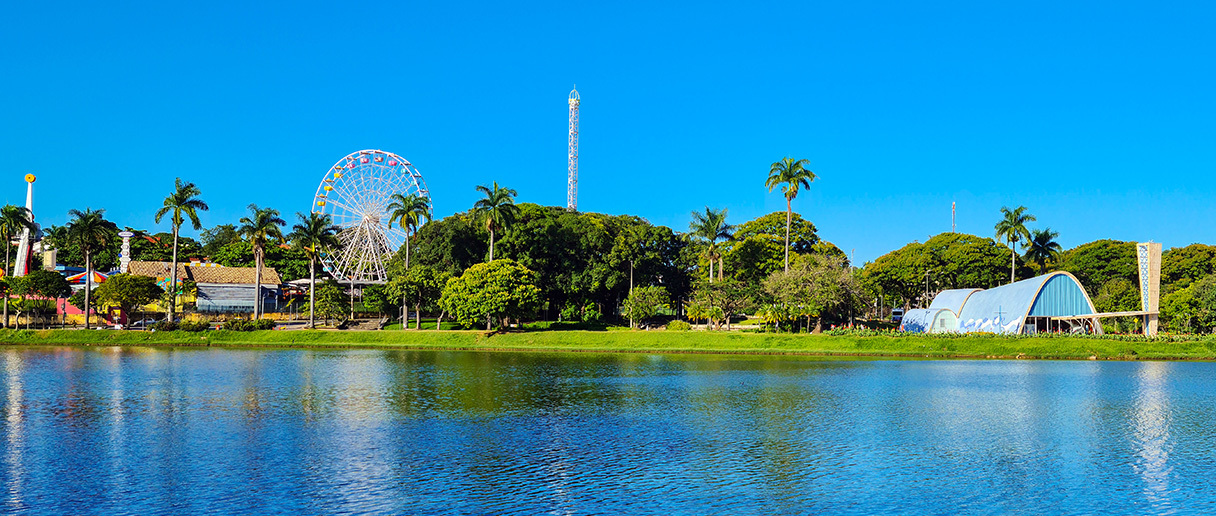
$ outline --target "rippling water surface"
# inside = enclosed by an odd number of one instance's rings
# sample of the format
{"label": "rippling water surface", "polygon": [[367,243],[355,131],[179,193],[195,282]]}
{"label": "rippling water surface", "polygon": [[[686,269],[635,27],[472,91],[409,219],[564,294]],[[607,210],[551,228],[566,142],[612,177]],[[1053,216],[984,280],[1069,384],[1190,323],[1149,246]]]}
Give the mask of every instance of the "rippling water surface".
{"label": "rippling water surface", "polygon": [[682,514],[1212,513],[1216,510],[1216,363],[965,361],[846,361],[791,358],[326,350],[0,348],[0,513],[180,514],[197,513]]}

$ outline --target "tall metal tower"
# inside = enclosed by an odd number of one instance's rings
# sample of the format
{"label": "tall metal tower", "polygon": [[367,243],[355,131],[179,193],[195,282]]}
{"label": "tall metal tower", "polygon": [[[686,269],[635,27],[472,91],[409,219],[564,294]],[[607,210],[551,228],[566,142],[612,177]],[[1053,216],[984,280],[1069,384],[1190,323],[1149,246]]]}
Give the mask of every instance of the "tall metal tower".
{"label": "tall metal tower", "polygon": [[569,107],[569,128],[568,151],[568,193],[567,210],[572,211],[577,211],[578,175],[578,133],[580,96],[576,88],[571,91],[568,99]]}

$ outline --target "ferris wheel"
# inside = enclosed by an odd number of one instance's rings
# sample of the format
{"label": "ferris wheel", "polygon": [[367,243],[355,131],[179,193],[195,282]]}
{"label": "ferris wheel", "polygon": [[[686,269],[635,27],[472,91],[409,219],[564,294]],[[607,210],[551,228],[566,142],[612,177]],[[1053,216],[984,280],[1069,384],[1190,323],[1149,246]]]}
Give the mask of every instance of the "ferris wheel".
{"label": "ferris wheel", "polygon": [[396,154],[380,150],[362,150],[343,157],[327,170],[317,189],[311,212],[328,214],[340,229],[338,234],[339,248],[321,252],[326,270],[337,279],[362,283],[381,283],[387,281],[387,262],[405,241],[406,232],[399,224],[389,228],[389,205],[393,194],[416,195],[430,199],[423,177],[409,161]]}

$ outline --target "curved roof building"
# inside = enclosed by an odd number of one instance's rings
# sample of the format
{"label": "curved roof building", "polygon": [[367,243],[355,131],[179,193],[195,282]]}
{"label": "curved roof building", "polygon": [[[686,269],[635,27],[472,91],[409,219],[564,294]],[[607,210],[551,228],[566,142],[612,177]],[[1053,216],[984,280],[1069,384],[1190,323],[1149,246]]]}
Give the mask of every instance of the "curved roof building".
{"label": "curved roof building", "polygon": [[[1101,327],[1094,319],[1082,318],[1071,321],[1053,321],[1051,317],[1075,317],[1097,313],[1089,297],[1076,278],[1067,272],[1055,272],[986,290],[970,289],[946,290],[937,295],[926,314],[917,314],[911,324],[900,326],[908,331],[926,332],[939,331],[937,310],[948,310],[957,315],[957,332],[986,332],[1011,334],[1061,330],[1065,331],[1084,330],[1102,333]],[[932,315],[927,326],[920,320]],[[911,310],[904,318],[916,312]]]}
{"label": "curved roof building", "polygon": [[958,331],[958,320],[956,314],[952,310],[943,308],[913,309],[904,314],[900,327],[900,331],[923,333],[942,333]]}

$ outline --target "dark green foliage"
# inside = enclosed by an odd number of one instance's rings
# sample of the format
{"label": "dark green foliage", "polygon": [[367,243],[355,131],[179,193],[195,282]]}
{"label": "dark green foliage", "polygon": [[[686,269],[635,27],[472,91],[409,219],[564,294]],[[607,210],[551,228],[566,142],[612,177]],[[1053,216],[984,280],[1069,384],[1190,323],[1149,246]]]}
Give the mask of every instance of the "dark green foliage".
{"label": "dark green foliage", "polygon": [[25,282],[28,295],[50,298],[58,298],[67,297],[72,294],[72,290],[69,284],[62,274],[54,271],[36,270],[29,273],[28,275],[21,279]]}
{"label": "dark green foliage", "polygon": [[1099,289],[1108,282],[1115,279],[1123,279],[1134,284],[1138,278],[1135,243],[1107,239],[1091,242],[1063,252],[1057,265],[1057,269],[1073,273],[1091,296],[1096,296]]}
{"label": "dark green foliage", "polygon": [[[753,236],[766,235],[776,238],[779,246],[783,246],[786,227],[786,212],[781,211],[768,214],[744,223],[738,227],[734,234],[735,240],[744,240]],[[814,245],[820,241],[816,228],[813,223],[804,219],[795,212],[791,218],[790,241],[790,252],[802,254],[812,253]],[[783,261],[783,256],[779,258]]]}
{"label": "dark green foliage", "polygon": [[634,289],[621,305],[621,316],[630,320],[633,325],[656,315],[660,310],[668,307],[670,300],[666,289],[660,286],[639,286]]}
{"label": "dark green foliage", "polygon": [[395,313],[401,304],[394,302],[400,298],[390,297],[386,285],[371,285],[362,289],[362,303],[365,308],[381,314],[388,313]]}
{"label": "dark green foliage", "polygon": [[[130,239],[132,259],[138,261],[171,261],[172,255],[173,234],[166,232],[150,235],[138,234]],[[192,238],[179,236],[178,241],[179,245],[178,256],[179,262],[195,258],[201,258],[205,256],[200,245]]]}
{"label": "dark green foliage", "polygon": [[415,250],[411,258],[411,265],[420,264],[429,266],[436,270],[444,271],[457,276],[473,264],[481,262],[488,251],[488,235],[483,226],[476,224],[473,217],[466,213],[459,213],[445,218],[427,223],[419,228],[414,242]]}
{"label": "dark green foliage", "polygon": [[[306,252],[300,248],[280,245],[270,245],[265,248],[265,265],[274,268],[284,282],[292,281],[301,278],[308,277],[309,260]],[[212,261],[228,267],[254,267],[253,245],[245,241],[236,241],[222,247],[212,256]]]}
{"label": "dark green foliage", "polygon": [[349,316],[349,298],[342,287],[335,281],[331,279],[321,283],[317,286],[316,296],[315,317],[323,319],[327,322],[332,319],[344,322]]}
{"label": "dark green foliage", "polygon": [[242,240],[235,225],[231,224],[222,224],[203,231],[200,238],[202,245],[201,253],[205,256],[212,257],[223,247],[231,243]]}
{"label": "dark green foliage", "polygon": [[691,331],[691,325],[687,322],[678,319],[670,321],[666,326],[667,331]]}
{"label": "dark green foliage", "polygon": [[967,288],[992,288],[1008,280],[1009,249],[989,239],[963,233],[943,233],[929,239],[925,244],[913,243],[882,256],[862,269],[862,281],[872,289],[890,299],[899,299],[909,303],[924,296],[926,289],[926,272],[931,271],[928,275],[928,290],[930,294],[944,289]]}
{"label": "dark green foliage", "polygon": [[96,289],[96,304],[101,305],[118,306],[126,313],[131,313],[134,308],[148,304],[159,299],[164,292],[162,288],[156,284],[156,278],[127,274],[117,274],[111,276]]}
{"label": "dark green foliage", "polygon": [[256,319],[252,320],[244,319],[235,319],[224,322],[220,328],[224,330],[245,332],[249,331],[266,330],[273,329],[276,324],[274,320],[268,319]]}
{"label": "dark green foliage", "polygon": [[1216,272],[1216,246],[1201,244],[1193,244],[1185,247],[1169,249],[1162,254],[1162,293],[1166,294],[1189,286],[1193,283]]}
{"label": "dark green foliage", "polygon": [[[73,292],[68,299],[68,303],[80,310],[84,310],[84,289],[82,288]],[[97,291],[97,287],[94,287],[90,293],[90,297],[94,299],[96,298]]]}
{"label": "dark green foliage", "polygon": [[520,319],[533,315],[540,302],[540,290],[535,286],[536,274],[511,259],[498,259],[492,262],[474,265],[465,271],[461,276],[450,279],[443,290],[440,305],[458,321],[467,326],[483,323],[488,325],[501,324],[505,327],[510,319]]}
{"label": "dark green foliage", "polygon": [[582,307],[589,303],[610,309],[627,296],[630,283],[630,266],[632,261],[634,285],[656,284],[664,286],[674,296],[688,295],[691,265],[684,254],[688,242],[665,227],[652,225],[637,217],[570,212],[562,208],[523,203],[519,205],[520,213],[511,229],[499,242],[497,255],[515,260],[537,274],[542,295],[554,313],[560,307],[572,304]]}

